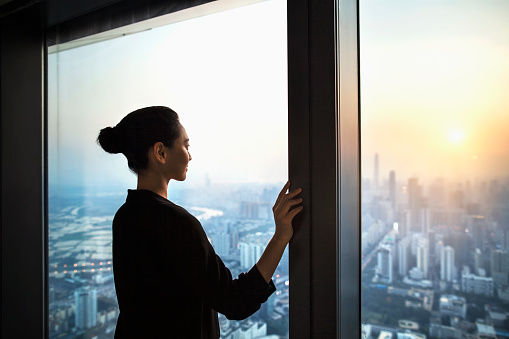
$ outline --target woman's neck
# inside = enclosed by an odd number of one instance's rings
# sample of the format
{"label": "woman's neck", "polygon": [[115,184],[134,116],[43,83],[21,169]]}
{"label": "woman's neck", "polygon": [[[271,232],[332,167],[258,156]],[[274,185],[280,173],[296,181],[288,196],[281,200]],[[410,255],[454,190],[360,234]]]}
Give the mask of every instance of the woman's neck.
{"label": "woman's neck", "polygon": [[138,176],[137,185],[137,189],[149,190],[167,199],[168,181],[164,178],[160,176],[153,175],[146,173],[140,173]]}

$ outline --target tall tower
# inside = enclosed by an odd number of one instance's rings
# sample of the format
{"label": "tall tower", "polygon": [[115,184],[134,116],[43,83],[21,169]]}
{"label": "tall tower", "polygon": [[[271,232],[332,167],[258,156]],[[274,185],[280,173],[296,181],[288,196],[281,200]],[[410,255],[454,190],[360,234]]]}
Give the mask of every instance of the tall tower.
{"label": "tall tower", "polygon": [[211,242],[213,246],[216,253],[220,256],[224,256],[229,254],[230,250],[230,235],[223,233],[219,234],[215,234],[211,235]]}
{"label": "tall tower", "polygon": [[85,286],[74,291],[75,299],[75,327],[79,329],[86,329],[94,327],[97,325],[97,291],[95,287]]}
{"label": "tall tower", "polygon": [[398,272],[401,277],[405,277],[407,274],[409,270],[410,265],[410,261],[409,263],[411,253],[410,252],[410,238],[406,237],[401,240],[398,244]]}
{"label": "tall tower", "polygon": [[374,171],[374,188],[377,189],[379,188],[379,158],[378,153],[375,154]]}
{"label": "tall tower", "polygon": [[392,210],[395,211],[396,207],[396,175],[394,170],[391,170],[389,174],[389,198],[391,205]]}
{"label": "tall tower", "polygon": [[428,234],[428,233],[430,229],[430,212],[429,208],[425,207],[422,207],[420,210],[420,222],[421,226],[420,228],[421,233],[426,234],[424,235]]}
{"label": "tall tower", "polygon": [[502,249],[507,250],[505,251],[509,250],[509,229],[505,228],[504,228],[502,232],[503,232],[502,241]]}
{"label": "tall tower", "polygon": [[410,216],[410,211],[406,210],[404,210],[399,213],[399,220],[398,227],[399,237],[402,239],[409,235],[410,230],[409,230],[411,222]]}
{"label": "tall tower", "polygon": [[486,239],[487,228],[484,216],[476,215],[472,215],[467,217],[467,228],[469,231],[469,235],[472,237],[474,249],[479,249],[483,252],[485,248],[484,243]]}
{"label": "tall tower", "polygon": [[499,285],[509,285],[509,253],[501,250],[493,250],[491,253],[490,262],[491,274],[495,283]]}
{"label": "tall tower", "polygon": [[422,188],[419,184],[417,178],[409,178],[408,183],[408,207],[410,211],[410,218],[411,222],[409,230],[420,232],[421,230],[421,219],[420,210],[422,206]]}
{"label": "tall tower", "polygon": [[417,267],[423,272],[425,280],[426,279],[428,278],[429,262],[429,248],[428,239],[420,239],[418,244],[417,251]]}
{"label": "tall tower", "polygon": [[249,243],[245,243],[241,242],[240,244],[239,242],[240,256],[240,260],[241,268],[244,269],[251,267],[253,263],[253,258],[254,254],[252,252],[252,248]]}
{"label": "tall tower", "polygon": [[383,246],[379,249],[377,260],[378,268],[378,272],[380,277],[382,281],[387,283],[391,283],[393,279],[393,257],[392,248],[389,246]]}
{"label": "tall tower", "polygon": [[474,251],[474,271],[476,275],[481,276],[481,269],[484,273],[485,272],[484,267],[483,256],[481,250],[478,248],[477,247]]}
{"label": "tall tower", "polygon": [[248,269],[255,265],[258,260],[261,256],[265,248],[264,246],[258,244],[252,243],[246,243],[243,242],[239,243],[240,253],[240,257],[241,265],[242,269]]}
{"label": "tall tower", "polygon": [[278,266],[279,270],[280,270],[281,274],[286,275],[290,274],[289,273],[289,256],[288,247],[290,246],[287,246],[284,251],[280,262]]}
{"label": "tall tower", "polygon": [[454,250],[451,246],[447,246],[441,249],[441,257],[440,264],[441,274],[440,279],[451,283],[454,278],[454,269],[455,271],[454,262]]}

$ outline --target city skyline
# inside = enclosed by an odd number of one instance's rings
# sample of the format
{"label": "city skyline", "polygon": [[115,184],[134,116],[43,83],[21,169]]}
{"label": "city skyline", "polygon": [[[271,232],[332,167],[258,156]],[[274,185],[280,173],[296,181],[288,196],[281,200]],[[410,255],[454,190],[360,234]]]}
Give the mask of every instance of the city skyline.
{"label": "city skyline", "polygon": [[[453,175],[448,176],[443,173],[438,172],[432,175],[427,175],[424,173],[417,173],[407,172],[403,170],[399,170],[395,167],[386,165],[382,165],[384,162],[383,154],[377,153],[371,154],[371,159],[378,159],[369,161],[368,156],[363,154],[363,158],[366,159],[362,167],[367,169],[362,171],[360,180],[376,187],[380,187],[384,185],[390,185],[391,180],[393,180],[399,184],[406,183],[413,178],[418,178],[421,182],[428,185],[437,180],[444,180],[451,184],[463,184],[468,182],[471,184],[494,181],[503,182],[509,181],[509,174],[492,175],[488,174],[479,176],[469,175],[461,176],[457,177]],[[384,172],[379,171],[382,167]],[[374,174],[378,172],[378,176]]]}
{"label": "city skyline", "polygon": [[[50,198],[49,215],[50,230],[48,243],[50,256],[49,267],[49,318],[50,338],[56,338],[66,334],[70,339],[80,335],[96,335],[100,338],[112,338],[119,311],[113,284],[111,223],[115,212],[125,199],[125,194],[94,194],[72,190],[63,190]],[[175,201],[184,207],[199,220],[216,252],[230,269],[233,277],[249,270],[256,262],[275,231],[269,201],[275,200],[280,187],[269,184],[240,185],[236,184],[213,185],[199,189],[201,194],[194,194],[195,190],[175,196]],[[288,269],[288,252],[286,250],[273,278],[278,291],[265,302],[256,314],[244,321],[231,321],[221,317],[221,339],[232,339],[239,335],[259,335],[274,334],[286,339],[288,330],[288,288],[289,284]]]}
{"label": "city skyline", "polygon": [[[509,100],[504,93],[509,77],[509,25],[503,13],[509,13],[509,1],[468,1],[458,8],[454,1],[361,1],[361,57],[362,265],[362,294],[370,303],[363,304],[362,315],[376,331],[405,330],[428,335],[460,330],[441,318],[456,317],[472,324],[475,315],[488,319],[478,296],[486,296],[498,306],[509,300],[509,235],[503,190],[509,190],[509,149],[509,134],[504,132],[509,123]],[[124,156],[106,154],[94,142],[99,129],[117,123],[126,113],[142,106],[165,103],[180,114],[191,140],[192,161],[186,182],[170,182],[169,199],[190,209],[196,207],[221,212],[201,222],[212,243],[232,266],[235,273],[255,262],[263,247],[259,243],[271,230],[266,197],[273,193],[260,190],[261,185],[287,180],[286,33],[281,9],[283,1],[260,3],[260,11],[243,16],[244,9],[236,9],[236,19],[214,31],[192,26],[192,20],[163,28],[49,55],[49,103],[50,283],[50,299],[61,298],[50,306],[53,334],[72,332],[85,317],[77,309],[93,310],[75,294],[76,286],[89,284],[98,286],[97,324],[111,336],[117,313],[111,271],[111,216],[125,198],[125,189],[135,187],[135,176],[128,171]],[[263,308],[262,314],[288,314],[287,267],[281,269],[277,284],[283,291]],[[222,15],[197,19],[209,28],[227,19]],[[221,318],[222,327],[229,336],[241,326]],[[231,26],[250,22],[250,33],[231,32]],[[240,194],[237,184],[257,183],[260,187]],[[255,42],[283,54],[271,55],[254,46]],[[251,333],[264,332],[264,327],[249,323]],[[228,36],[232,41],[218,44],[215,36]],[[147,43],[135,58],[133,52],[141,41]],[[259,27],[260,20],[278,22],[273,26]],[[262,27],[271,40],[258,41]],[[255,67],[263,61],[269,64],[262,72]],[[175,49],[187,52],[170,60]],[[168,37],[186,31],[190,37]],[[70,188],[83,188],[76,198]],[[277,71],[279,80],[267,81]],[[285,332],[285,320],[277,319]],[[189,38],[198,43],[189,47]],[[248,56],[254,56],[253,62],[246,62]],[[188,61],[193,67],[182,67]]]}
{"label": "city skyline", "polygon": [[[507,303],[509,299],[509,211],[507,204],[509,197],[509,181],[449,185],[445,180],[437,180],[429,184],[421,182],[419,176],[395,181],[398,176],[397,168],[389,173],[381,185],[375,185],[377,173],[375,166],[368,173],[370,183],[363,185],[362,190],[361,226],[362,234],[362,311],[363,331],[367,338],[378,338],[382,334],[389,338],[405,333],[409,338],[462,338],[469,335],[495,334],[500,338],[509,338],[509,323],[507,315]],[[384,157],[372,155],[375,163]]]}

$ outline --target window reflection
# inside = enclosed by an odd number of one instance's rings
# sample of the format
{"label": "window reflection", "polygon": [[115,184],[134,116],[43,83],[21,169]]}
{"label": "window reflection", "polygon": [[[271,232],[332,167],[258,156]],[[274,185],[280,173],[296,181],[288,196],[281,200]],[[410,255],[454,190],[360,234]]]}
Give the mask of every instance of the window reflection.
{"label": "window reflection", "polygon": [[[51,338],[113,337],[118,311],[112,273],[111,223],[114,213],[125,200],[127,189],[135,186],[135,176],[127,171],[124,157],[107,156],[95,143],[98,131],[105,126],[112,125],[130,111],[144,106],[166,105],[178,112],[191,140],[193,160],[190,164],[187,180],[183,183],[171,182],[168,194],[170,200],[185,207],[200,220],[214,248],[235,276],[257,260],[274,229],[271,207],[287,176],[286,2],[271,0],[189,20],[110,40],[48,54],[49,110],[49,329]],[[256,314],[241,323],[220,317],[221,338],[254,337],[270,335],[286,339],[288,332],[288,255],[286,252],[273,279],[278,289]]]}
{"label": "window reflection", "polygon": [[506,127],[509,123],[509,102],[503,92],[509,79],[509,26],[505,16],[509,11],[509,3],[497,1],[367,1],[360,1],[360,40],[362,159],[362,308],[363,332],[366,338],[509,338],[508,298],[509,282],[509,205],[508,156]]}

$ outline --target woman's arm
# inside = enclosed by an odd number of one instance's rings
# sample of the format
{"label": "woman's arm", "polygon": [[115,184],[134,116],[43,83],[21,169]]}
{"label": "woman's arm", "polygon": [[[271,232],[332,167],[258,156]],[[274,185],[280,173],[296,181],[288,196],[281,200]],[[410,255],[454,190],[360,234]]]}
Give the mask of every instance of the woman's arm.
{"label": "woman's arm", "polygon": [[233,279],[230,272],[216,254],[207,238],[199,221],[188,213],[176,213],[182,217],[161,224],[174,226],[168,228],[173,231],[168,236],[168,246],[165,246],[171,254],[166,260],[173,264],[171,269],[176,281],[183,282],[182,293],[188,292],[198,297],[203,298],[208,306],[232,319],[244,319],[257,311],[275,289],[271,279],[287,244],[293,235],[292,219],[303,207],[291,208],[300,203],[302,199],[294,198],[300,193],[300,189],[287,193],[289,183],[287,183],[278,197],[273,209],[276,226],[275,233],[258,262],[249,272],[240,274],[237,279]]}
{"label": "woman's arm", "polygon": [[280,193],[273,207],[273,211],[276,227],[275,234],[269,242],[265,250],[256,265],[259,271],[264,278],[266,282],[270,282],[280,260],[286,247],[293,235],[292,219],[303,209],[302,205],[291,209],[302,202],[302,198],[295,198],[303,190],[300,188],[287,193],[290,186],[290,182],[287,182]]}

